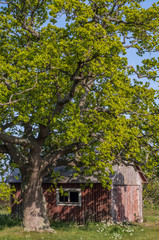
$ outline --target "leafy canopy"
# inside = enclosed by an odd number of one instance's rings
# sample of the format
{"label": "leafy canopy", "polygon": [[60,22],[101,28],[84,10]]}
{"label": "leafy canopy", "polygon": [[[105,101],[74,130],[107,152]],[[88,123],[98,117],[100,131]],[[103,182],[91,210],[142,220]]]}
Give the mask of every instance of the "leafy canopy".
{"label": "leafy canopy", "polygon": [[[117,163],[134,164],[144,163],[148,155],[151,163],[151,157],[156,151],[159,139],[158,122],[158,108],[156,102],[158,95],[157,91],[150,87],[150,82],[155,81],[158,73],[158,58],[147,54],[159,51],[158,37],[159,33],[159,7],[157,2],[147,9],[141,7],[142,0],[127,1],[123,0],[86,0],[13,0],[2,4],[0,18],[1,23],[0,32],[0,137],[0,151],[6,155],[13,166],[25,167],[33,164],[31,155],[33,147],[38,143],[40,155],[39,162],[48,167],[62,164],[74,166],[78,171],[81,166],[85,166],[85,174],[96,174],[103,184],[110,178],[105,172],[105,168],[112,169],[112,165]],[[141,66],[128,66],[127,52],[129,48],[142,59]],[[65,19],[62,27],[58,27],[58,21],[61,16]]]}

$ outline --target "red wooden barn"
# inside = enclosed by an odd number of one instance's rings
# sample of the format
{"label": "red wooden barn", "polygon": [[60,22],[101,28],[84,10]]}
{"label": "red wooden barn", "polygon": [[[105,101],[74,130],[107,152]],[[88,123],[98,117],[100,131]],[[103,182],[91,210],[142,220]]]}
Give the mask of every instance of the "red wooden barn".
{"label": "red wooden barn", "polygon": [[[93,188],[86,187],[83,191],[81,188],[81,184],[83,180],[77,177],[75,178],[73,177],[74,173],[73,170],[69,170],[65,167],[56,167],[54,171],[58,171],[65,177],[57,185],[53,190],[51,182],[49,179],[44,179],[43,186],[45,197],[47,202],[47,206],[50,218],[55,221],[74,221],[80,223],[85,223],[88,219],[91,221],[100,221],[104,222],[108,221],[121,222],[126,221],[131,222],[138,221],[143,222],[142,203],[142,193],[143,185],[146,181],[145,177],[140,170],[140,168],[135,169],[131,166],[114,166],[115,174],[111,176],[112,180],[112,188],[109,190],[103,187],[93,176],[91,180],[93,183]],[[19,200],[19,204],[15,203],[13,197],[11,200],[12,214],[21,214],[21,205],[22,200],[20,194],[20,177],[15,179],[15,175],[17,175],[17,170],[9,177],[8,182],[16,187],[16,192],[15,196]],[[65,194],[61,194],[60,189],[61,185]]]}

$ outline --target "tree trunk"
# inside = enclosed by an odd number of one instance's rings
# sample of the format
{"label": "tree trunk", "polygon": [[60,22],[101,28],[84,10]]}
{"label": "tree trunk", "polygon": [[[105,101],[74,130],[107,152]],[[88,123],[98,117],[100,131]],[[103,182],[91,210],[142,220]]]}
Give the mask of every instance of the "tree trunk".
{"label": "tree trunk", "polygon": [[23,208],[23,222],[24,230],[29,231],[49,231],[51,230],[49,221],[48,219],[47,210],[45,198],[43,193],[42,184],[42,180],[39,176],[37,171],[28,174],[24,174],[24,177],[22,177],[22,188]]}

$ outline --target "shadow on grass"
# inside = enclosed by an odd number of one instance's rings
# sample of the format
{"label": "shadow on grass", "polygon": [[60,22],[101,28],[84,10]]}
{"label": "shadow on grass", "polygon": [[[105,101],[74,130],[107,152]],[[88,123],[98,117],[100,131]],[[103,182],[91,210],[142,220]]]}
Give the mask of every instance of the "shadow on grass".
{"label": "shadow on grass", "polygon": [[78,227],[79,225],[73,222],[57,222],[51,221],[50,223],[52,228],[56,230],[59,230],[70,231],[70,229],[73,229]]}
{"label": "shadow on grass", "polygon": [[21,226],[21,221],[22,223],[21,219],[20,219],[16,217],[11,217],[11,215],[9,214],[0,214],[0,230],[2,230],[6,227],[8,227]]}
{"label": "shadow on grass", "polygon": [[[86,224],[79,224],[75,222],[62,222],[54,221],[50,221],[51,227],[56,230],[64,231],[68,232],[66,231],[71,231],[77,229],[83,231],[87,231],[85,232],[91,231],[93,230],[94,232],[97,228],[98,230],[98,224],[94,222],[93,222]],[[102,223],[101,226],[103,225]]]}

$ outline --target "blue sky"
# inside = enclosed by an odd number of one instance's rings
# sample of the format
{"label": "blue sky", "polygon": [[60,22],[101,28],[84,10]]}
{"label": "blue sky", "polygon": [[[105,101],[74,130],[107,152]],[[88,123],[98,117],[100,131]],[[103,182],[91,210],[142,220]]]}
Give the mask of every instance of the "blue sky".
{"label": "blue sky", "polygon": [[141,4],[142,6],[142,7],[146,8],[150,7],[153,3],[157,3],[157,0],[146,0],[145,2]]}

